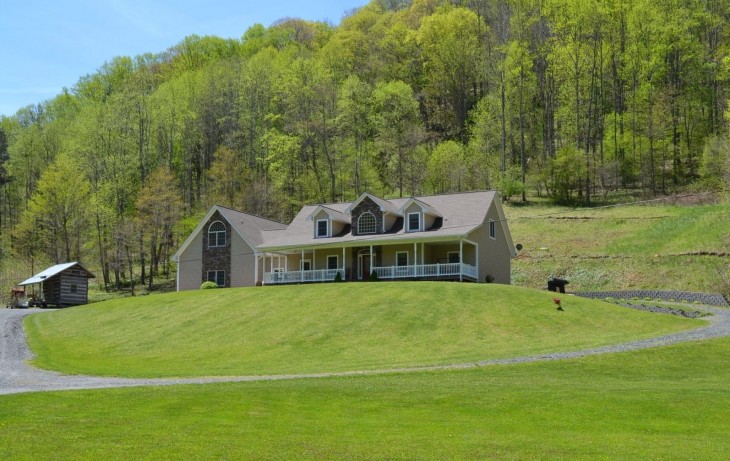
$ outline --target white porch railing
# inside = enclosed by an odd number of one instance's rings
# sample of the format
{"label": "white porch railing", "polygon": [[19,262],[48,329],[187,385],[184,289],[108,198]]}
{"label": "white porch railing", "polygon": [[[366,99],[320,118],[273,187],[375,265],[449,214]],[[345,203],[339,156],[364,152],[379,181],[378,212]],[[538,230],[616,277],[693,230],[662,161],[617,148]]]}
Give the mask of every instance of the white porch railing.
{"label": "white porch railing", "polygon": [[[418,278],[422,277],[463,276],[477,280],[478,276],[476,267],[463,263],[448,263],[446,264],[437,264],[402,266],[374,267],[373,271],[377,272],[379,279]],[[263,273],[263,284],[272,284],[301,283],[310,282],[333,282],[338,272],[345,281],[345,269],[325,269],[323,270],[293,271],[280,271]]]}
{"label": "white porch railing", "polygon": [[334,281],[339,272],[343,281],[345,277],[344,269],[324,269],[322,270],[290,271],[277,271],[264,273],[263,280],[263,284],[279,284],[292,283],[315,282],[329,282]]}
{"label": "white porch railing", "polygon": [[377,274],[379,279],[413,278],[424,277],[458,276],[460,275],[469,277],[475,279],[478,277],[476,267],[463,263],[449,263],[445,264],[416,265],[404,266],[373,267],[373,269]]}

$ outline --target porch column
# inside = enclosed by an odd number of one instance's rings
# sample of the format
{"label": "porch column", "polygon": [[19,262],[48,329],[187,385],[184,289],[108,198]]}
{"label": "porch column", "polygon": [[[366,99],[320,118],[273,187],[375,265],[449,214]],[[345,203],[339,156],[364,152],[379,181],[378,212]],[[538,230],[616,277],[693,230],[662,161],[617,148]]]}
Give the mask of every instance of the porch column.
{"label": "porch column", "polygon": [[414,242],[414,256],[413,260],[414,268],[414,277],[417,276],[418,258],[418,250],[417,246],[418,244]]}
{"label": "porch column", "polygon": [[342,249],[342,280],[345,281],[346,277],[346,250],[344,246]]}
{"label": "porch column", "polygon": [[288,255],[285,255],[285,272],[288,272]]}
{"label": "porch column", "polygon": [[460,239],[459,242],[459,282],[463,281],[463,278],[461,266],[463,261],[463,240]]}
{"label": "porch column", "polygon": [[300,269],[299,268],[300,274],[300,281],[303,282],[304,274],[304,267],[303,263],[304,259],[304,250],[301,250]]}
{"label": "porch column", "polygon": [[254,286],[256,286],[258,282],[258,271],[259,261],[259,257],[258,253],[254,253],[255,257],[254,277]]}
{"label": "porch column", "polygon": [[372,276],[373,268],[373,261],[374,257],[373,252],[373,247],[371,244],[369,248],[370,254],[370,273]]}

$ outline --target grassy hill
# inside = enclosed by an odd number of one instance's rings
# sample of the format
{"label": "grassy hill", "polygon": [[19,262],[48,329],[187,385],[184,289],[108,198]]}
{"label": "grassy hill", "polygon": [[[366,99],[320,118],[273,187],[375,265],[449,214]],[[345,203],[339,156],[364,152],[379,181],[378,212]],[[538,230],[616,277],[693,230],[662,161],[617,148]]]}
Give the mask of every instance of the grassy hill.
{"label": "grassy hill", "polygon": [[571,209],[537,203],[526,206],[506,204],[506,211],[514,241],[524,244],[524,249],[513,263],[513,283],[536,288],[544,287],[550,275],[566,277],[570,281],[569,290],[671,289],[706,292],[729,292],[730,270],[730,203],[684,206],[659,204],[622,206],[591,209]]}
{"label": "grassy hill", "polygon": [[653,336],[695,327],[701,322],[644,313],[606,303],[574,297],[562,297],[564,312],[556,311],[551,293],[518,287],[434,282],[382,282],[292,286],[196,291],[116,300],[28,317],[25,324],[31,346],[38,356],[34,363],[40,367],[75,373],[139,377],[252,375],[378,369],[455,363],[581,349]]}

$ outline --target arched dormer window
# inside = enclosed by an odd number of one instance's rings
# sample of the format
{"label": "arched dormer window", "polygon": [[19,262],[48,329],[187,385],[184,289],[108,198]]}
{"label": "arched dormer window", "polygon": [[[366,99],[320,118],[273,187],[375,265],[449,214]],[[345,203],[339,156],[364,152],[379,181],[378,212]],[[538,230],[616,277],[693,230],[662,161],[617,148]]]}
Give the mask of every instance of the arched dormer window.
{"label": "arched dormer window", "polygon": [[375,216],[369,212],[365,212],[359,217],[357,229],[358,235],[367,234],[372,234],[376,233],[377,223]]}
{"label": "arched dormer window", "polygon": [[209,227],[208,234],[208,248],[219,247],[224,247],[226,244],[226,228],[224,224],[220,220],[212,223]]}

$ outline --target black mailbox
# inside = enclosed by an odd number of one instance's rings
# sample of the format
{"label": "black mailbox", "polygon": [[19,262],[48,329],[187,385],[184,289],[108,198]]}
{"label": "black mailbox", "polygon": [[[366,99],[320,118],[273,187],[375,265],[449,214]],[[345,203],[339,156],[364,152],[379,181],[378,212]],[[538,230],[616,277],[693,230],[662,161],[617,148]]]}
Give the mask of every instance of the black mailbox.
{"label": "black mailbox", "polygon": [[567,280],[559,278],[552,277],[548,279],[548,290],[554,292],[565,293],[565,286],[569,283]]}

